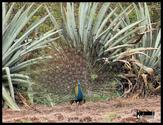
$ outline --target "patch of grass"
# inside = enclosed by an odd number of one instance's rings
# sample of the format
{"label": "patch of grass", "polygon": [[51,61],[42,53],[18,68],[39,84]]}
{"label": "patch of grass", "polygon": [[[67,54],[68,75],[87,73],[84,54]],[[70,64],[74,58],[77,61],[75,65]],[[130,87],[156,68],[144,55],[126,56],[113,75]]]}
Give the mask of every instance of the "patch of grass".
{"label": "patch of grass", "polygon": [[121,116],[113,112],[106,114],[105,119],[107,122],[112,122],[113,120],[113,119],[121,117]]}
{"label": "patch of grass", "polygon": [[88,97],[88,100],[91,101],[96,101],[103,100],[107,100],[108,96],[104,95],[100,95],[99,93],[97,93],[93,94],[93,95]]}
{"label": "patch of grass", "polygon": [[32,123],[32,121],[31,120],[21,119],[22,120],[17,120],[16,123]]}
{"label": "patch of grass", "polygon": [[[46,88],[40,85],[39,87],[38,84],[34,84],[37,86],[33,86],[34,93],[34,103],[48,105],[48,106],[52,106],[56,104],[68,102],[75,96],[68,90],[66,92],[68,93],[63,93],[62,89],[64,89],[65,88],[53,88],[50,90],[47,89],[49,88]],[[84,94],[87,102],[90,101],[96,102],[97,101],[106,101],[120,96],[122,94],[118,91],[114,90],[106,90],[111,87],[107,87],[110,86],[111,85],[107,84],[108,86],[106,86],[106,85],[102,87],[103,86],[98,86],[99,90],[97,89],[96,91],[96,89],[91,92],[91,94],[88,94],[87,88],[84,86],[82,87],[83,91]],[[59,91],[57,90],[59,89]],[[104,89],[101,89],[102,88]]]}
{"label": "patch of grass", "polygon": [[50,92],[47,90],[45,89],[47,88],[39,88],[38,90],[38,87],[34,95],[34,103],[38,104],[49,105],[47,106],[52,106],[56,104],[67,102],[69,102],[70,98],[71,98],[70,95],[61,94],[61,93]]}
{"label": "patch of grass", "polygon": [[[48,105],[49,106],[53,106],[55,103],[52,99],[49,94],[43,94],[39,95],[41,94],[36,94],[34,98],[34,103]],[[41,95],[42,95],[42,96],[41,97]]]}
{"label": "patch of grass", "polygon": [[120,93],[116,91],[117,92],[105,92],[105,93],[101,91],[102,92],[93,92],[93,94],[91,95],[86,95],[86,100],[89,101],[94,101],[92,102],[99,101],[104,101],[112,99],[120,96],[121,94]]}
{"label": "patch of grass", "polygon": [[92,102],[103,100],[107,100],[108,96],[104,95],[100,95],[95,93],[96,94],[94,94],[91,96],[86,96],[86,100],[89,101],[94,101]]}

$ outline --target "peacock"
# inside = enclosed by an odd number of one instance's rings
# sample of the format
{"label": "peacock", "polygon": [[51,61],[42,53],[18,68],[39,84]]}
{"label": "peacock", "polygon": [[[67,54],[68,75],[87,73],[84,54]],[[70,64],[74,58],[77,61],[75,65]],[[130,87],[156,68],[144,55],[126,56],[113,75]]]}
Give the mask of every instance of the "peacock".
{"label": "peacock", "polygon": [[81,80],[77,80],[75,83],[74,88],[75,96],[73,100],[70,100],[70,104],[73,104],[74,102],[80,105],[84,103],[86,102],[84,101],[86,101],[81,88],[80,81]]}

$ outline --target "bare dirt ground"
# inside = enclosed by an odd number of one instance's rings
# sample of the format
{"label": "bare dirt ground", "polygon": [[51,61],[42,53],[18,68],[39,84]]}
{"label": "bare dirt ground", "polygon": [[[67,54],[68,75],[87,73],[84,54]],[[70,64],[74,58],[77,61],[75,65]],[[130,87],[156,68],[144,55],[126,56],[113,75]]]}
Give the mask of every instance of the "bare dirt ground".
{"label": "bare dirt ground", "polygon": [[[51,107],[40,105],[34,105],[33,107],[35,108],[29,108],[22,107],[20,111],[13,111],[9,109],[3,109],[2,113],[2,122],[135,122],[153,122],[161,123],[161,113],[160,115],[161,106],[160,96],[155,97],[152,97],[144,99],[122,98],[106,101],[90,102],[86,102],[86,103],[82,105],[77,109],[77,107],[75,104],[71,105],[69,103],[54,105],[56,106]],[[149,118],[143,117],[139,119],[136,119],[136,116],[133,116],[133,112],[132,111],[133,109],[146,110],[151,110],[155,112],[155,114],[153,118]]]}

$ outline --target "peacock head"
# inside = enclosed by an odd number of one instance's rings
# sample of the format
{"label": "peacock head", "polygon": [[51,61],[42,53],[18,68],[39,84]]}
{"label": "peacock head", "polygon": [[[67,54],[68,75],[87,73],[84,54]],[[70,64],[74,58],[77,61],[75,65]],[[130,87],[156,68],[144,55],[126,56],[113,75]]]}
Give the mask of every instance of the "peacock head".
{"label": "peacock head", "polygon": [[79,86],[80,84],[80,80],[77,80],[78,84]]}

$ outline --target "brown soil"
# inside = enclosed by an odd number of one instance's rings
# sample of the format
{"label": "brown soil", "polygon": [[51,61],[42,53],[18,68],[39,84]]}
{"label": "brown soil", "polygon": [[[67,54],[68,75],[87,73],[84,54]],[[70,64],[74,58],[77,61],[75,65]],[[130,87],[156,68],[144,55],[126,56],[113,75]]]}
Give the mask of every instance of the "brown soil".
{"label": "brown soil", "polygon": [[[9,109],[3,109],[3,122],[132,122],[156,122],[160,123],[161,122],[160,109],[161,108],[160,101],[160,96],[156,96],[158,97],[152,97],[143,99],[123,98],[116,99],[107,101],[89,102],[87,102],[77,108],[76,104],[71,105],[67,103],[63,104],[59,104],[52,107],[50,107],[42,105],[33,105],[33,108],[27,108],[23,107],[22,106],[21,111],[13,111]],[[150,110],[155,112],[155,116],[153,118],[143,117],[139,119],[137,119],[133,112],[134,109],[145,110]]]}

